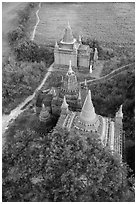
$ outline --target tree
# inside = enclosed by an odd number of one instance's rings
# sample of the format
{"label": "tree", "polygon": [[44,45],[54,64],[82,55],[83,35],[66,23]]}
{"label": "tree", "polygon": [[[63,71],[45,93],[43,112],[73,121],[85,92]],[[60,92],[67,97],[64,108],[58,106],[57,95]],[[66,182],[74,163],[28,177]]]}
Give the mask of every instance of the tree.
{"label": "tree", "polygon": [[62,130],[58,130],[53,136],[50,149],[48,161],[46,165],[46,182],[48,186],[49,194],[49,200],[59,202],[64,201],[73,202],[79,201],[83,202],[87,201],[91,202],[110,201],[121,201],[123,198],[123,192],[128,189],[126,180],[127,172],[125,165],[121,163],[119,158],[115,153],[113,156],[109,149],[105,148],[102,144],[97,135],[92,134],[83,135],[76,131],[69,134]]}
{"label": "tree", "polygon": [[21,132],[17,132],[14,138],[16,142],[6,148],[3,158],[3,201],[49,201],[60,202],[65,201],[72,202],[76,201],[81,202],[104,201],[125,201],[123,198],[128,190],[128,201],[131,201],[131,196],[134,197],[128,186],[127,179],[127,170],[124,164],[121,164],[119,158],[116,154],[112,155],[111,151],[104,147],[96,134],[85,134],[75,131],[68,133],[66,130],[58,129],[53,133],[49,133],[48,137],[29,130]]}

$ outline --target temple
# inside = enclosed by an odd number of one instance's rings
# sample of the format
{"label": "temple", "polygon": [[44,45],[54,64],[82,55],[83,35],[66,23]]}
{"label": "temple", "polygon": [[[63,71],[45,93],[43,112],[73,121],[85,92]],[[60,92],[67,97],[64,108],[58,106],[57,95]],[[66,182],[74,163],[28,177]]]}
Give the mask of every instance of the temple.
{"label": "temple", "polygon": [[93,134],[100,138],[104,146],[108,146],[113,151],[117,152],[120,156],[121,159],[123,154],[122,139],[123,130],[122,123],[123,115],[122,110],[122,106],[120,106],[120,108],[116,114],[115,118],[114,119],[101,116],[96,114],[95,109],[92,102],[91,95],[91,91],[89,90],[81,110],[82,111],[78,112],[70,111],[67,104],[65,110],[63,105],[62,107],[61,105],[61,114],[57,123],[56,127],[60,127],[65,128],[69,131],[71,131],[75,129],[80,132],[88,132],[91,134],[91,138]]}
{"label": "temple", "polygon": [[87,81],[86,78],[83,87],[79,82],[76,73],[80,73],[78,70],[82,67],[89,69],[89,73],[90,75],[98,63],[98,51],[96,47],[94,47],[94,50],[87,45],[84,45],[83,46],[80,35],[78,41],[73,35],[72,30],[68,22],[68,26],[65,28],[63,38],[58,42],[56,42],[54,50],[54,66],[59,68],[59,69],[63,67],[65,74],[62,78],[61,83],[59,87],[52,87],[50,91],[44,96],[37,98],[36,103],[36,114],[39,118],[40,122],[46,124],[52,116],[58,118],[58,120],[55,129],[58,127],[64,128],[71,132],[71,131],[75,130],[84,133],[88,132],[93,138],[93,135],[99,137],[102,142],[103,146],[108,146],[112,151],[117,152],[122,159],[123,149],[123,125],[122,121],[123,117],[122,108],[122,104],[120,107],[114,118],[110,118],[102,116],[97,114],[93,103],[92,98],[91,90],[88,89]]}
{"label": "temple", "polygon": [[71,59],[72,67],[74,67],[80,69],[80,67],[82,67],[89,68],[91,63],[91,53],[93,53],[93,50],[87,45],[83,45],[81,41],[81,37],[79,35],[79,40],[75,39],[73,35],[72,30],[68,22],[68,26],[65,28],[63,37],[62,38],[58,43],[56,42],[54,50],[54,65],[59,67],[64,66],[69,66],[69,62]]}
{"label": "temple", "polygon": [[58,115],[60,115],[61,110],[60,108],[64,99],[64,95],[65,97],[67,102],[70,110],[77,111],[81,110],[81,98],[80,94],[81,90],[80,85],[78,82],[76,74],[73,70],[72,68],[71,59],[69,62],[69,67],[67,72],[63,80],[60,88],[53,88],[56,89],[56,97],[54,97],[51,104],[52,108],[52,110],[53,114]]}
{"label": "temple", "polygon": [[113,151],[117,152],[122,159],[123,148],[122,144],[123,138],[122,140],[123,134],[123,125],[122,121],[123,117],[122,108],[122,104],[118,111],[115,115],[115,118],[108,118],[97,114],[94,106],[92,101],[91,90],[88,89],[86,78],[83,88],[79,84],[76,73],[73,70],[71,60],[69,62],[69,67],[67,72],[62,82],[61,87],[57,88],[53,87],[51,89],[42,102],[41,109],[39,116],[39,121],[46,123],[49,119],[51,115],[57,116],[59,118],[55,128],[59,127],[64,128],[70,131],[76,130],[84,133],[86,132],[90,133],[92,138],[93,134],[100,138],[104,146],[108,146]]}

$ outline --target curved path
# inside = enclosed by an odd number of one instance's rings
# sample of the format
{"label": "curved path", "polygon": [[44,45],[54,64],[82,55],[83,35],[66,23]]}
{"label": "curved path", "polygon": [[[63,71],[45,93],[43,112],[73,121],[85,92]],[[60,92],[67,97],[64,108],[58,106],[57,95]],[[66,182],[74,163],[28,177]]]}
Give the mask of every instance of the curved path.
{"label": "curved path", "polygon": [[36,12],[37,21],[33,31],[31,40],[33,41],[34,40],[37,27],[40,21],[39,15],[38,14],[41,7],[41,1],[39,4],[39,8]]}
{"label": "curved path", "polygon": [[[8,127],[8,125],[14,121],[14,119],[16,119],[25,109],[22,108],[30,101],[34,98],[36,92],[42,88],[46,81],[49,76],[53,70],[53,64],[49,67],[48,71],[45,76],[42,82],[41,83],[32,95],[31,95],[22,103],[13,110],[11,112],[9,115],[3,115],[2,118],[2,134],[4,135],[5,132]],[[117,69],[113,71],[107,75],[100,78],[99,79],[87,80],[87,83],[91,83],[92,84],[100,82],[106,80],[110,79],[116,76],[122,72],[129,69],[130,67],[131,66],[135,64],[136,63],[132,63],[127,65],[126,65]],[[5,138],[3,138],[2,142],[4,147],[5,139]],[[84,82],[82,82],[79,84],[84,84]]]}
{"label": "curved path", "polygon": [[[47,79],[51,73],[53,69],[53,64],[49,67],[48,71],[45,76],[42,82],[41,83],[34,92],[33,94],[26,98],[24,102],[23,102],[19,105],[13,110],[11,112],[9,115],[3,115],[2,118],[2,135],[4,136],[5,130],[6,132],[6,128],[7,130],[10,123],[11,124],[25,109],[22,108],[33,99],[37,91],[41,89],[45,83]],[[2,142],[4,146],[5,143],[5,137],[4,137],[3,137]]]}
{"label": "curved path", "polygon": [[[129,66],[135,65],[135,62],[132,63],[124,66],[123,66],[115,70],[114,70],[108,74],[97,79],[89,80],[87,80],[87,83],[90,83],[88,84],[93,83],[91,84],[99,82],[110,79],[116,76],[122,72],[127,70],[131,67]],[[82,82],[80,84],[82,85],[86,82]]]}
{"label": "curved path", "polygon": [[[9,115],[5,115],[3,116],[2,127],[2,131],[3,129],[2,133],[4,133],[8,123],[9,123],[9,121],[16,118],[20,113],[24,111],[23,108],[26,104],[34,98],[36,92],[42,88],[51,72],[52,70],[53,72],[53,64],[49,67],[48,71],[45,76],[43,80],[39,86],[35,91],[33,94],[28,97],[27,98],[27,99],[13,110],[11,112]],[[96,83],[104,80],[105,79],[107,80],[112,78],[116,76],[122,72],[130,68],[130,66],[134,65],[134,63],[132,63],[127,65],[126,65],[115,70],[110,73],[109,74],[102,77],[98,79],[88,80],[87,79],[87,83]],[[79,83],[81,84],[81,85],[85,83],[83,82]]]}
{"label": "curved path", "polygon": [[[3,136],[5,132],[8,127],[9,123],[13,122],[13,120],[17,118],[18,115],[24,111],[23,108],[26,104],[34,98],[36,92],[41,89],[47,79],[50,74],[50,73],[52,70],[52,65],[51,65],[48,70],[48,71],[45,76],[43,80],[39,86],[35,91],[33,94],[26,98],[24,102],[23,102],[19,105],[13,110],[11,112],[9,115],[2,115],[2,134]],[[39,8],[36,12],[37,21],[33,31],[31,40],[33,41],[34,40],[37,27],[40,21],[38,14],[41,7],[41,1],[39,4]],[[5,141],[5,138],[3,138],[2,142],[4,145]]]}

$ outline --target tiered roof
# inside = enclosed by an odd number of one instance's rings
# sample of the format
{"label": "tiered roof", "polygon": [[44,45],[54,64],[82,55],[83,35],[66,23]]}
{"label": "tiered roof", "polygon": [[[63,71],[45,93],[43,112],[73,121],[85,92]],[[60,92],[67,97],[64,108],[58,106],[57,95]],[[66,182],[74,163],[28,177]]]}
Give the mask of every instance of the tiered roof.
{"label": "tiered roof", "polygon": [[68,21],[68,25],[65,29],[64,35],[61,41],[61,43],[70,44],[72,44],[76,41],[73,36],[71,27],[70,26]]}
{"label": "tiered roof", "polygon": [[123,118],[122,105],[121,105],[117,113],[116,114],[117,119],[119,116],[119,118]]}
{"label": "tiered roof", "polygon": [[78,90],[78,85],[77,78],[75,73],[72,69],[71,63],[71,59],[70,61],[69,68],[65,78],[64,79],[63,90],[64,88],[67,93],[70,92],[73,94],[72,92],[75,92],[73,91]]}
{"label": "tiered roof", "polygon": [[64,95],[64,99],[63,102],[61,106],[61,109],[68,109],[68,105],[66,101],[66,97]]}
{"label": "tiered roof", "polygon": [[73,75],[71,74],[75,75],[74,71],[72,70],[71,61],[71,59],[69,63],[69,68],[67,74],[68,75]]}

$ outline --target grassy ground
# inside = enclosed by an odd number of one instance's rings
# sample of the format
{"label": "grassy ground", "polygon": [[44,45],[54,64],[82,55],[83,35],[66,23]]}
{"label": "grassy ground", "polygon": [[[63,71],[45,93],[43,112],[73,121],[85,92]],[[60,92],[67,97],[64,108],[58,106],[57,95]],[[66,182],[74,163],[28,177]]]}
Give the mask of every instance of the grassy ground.
{"label": "grassy ground", "polygon": [[135,4],[133,3],[43,3],[39,13],[40,18],[40,22],[38,26],[35,40],[39,43],[55,42],[55,40],[59,40],[62,37],[64,28],[67,26],[68,20],[72,28],[73,32],[76,37],[80,34],[85,37],[95,38],[99,41],[106,42],[110,43],[111,42],[118,44],[123,44],[134,45],[135,39]]}

